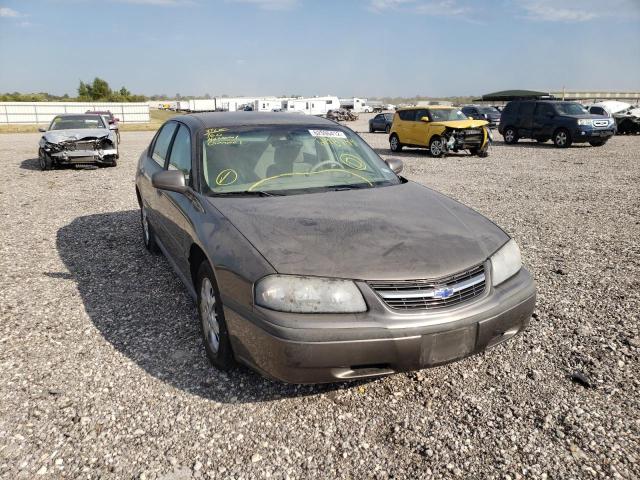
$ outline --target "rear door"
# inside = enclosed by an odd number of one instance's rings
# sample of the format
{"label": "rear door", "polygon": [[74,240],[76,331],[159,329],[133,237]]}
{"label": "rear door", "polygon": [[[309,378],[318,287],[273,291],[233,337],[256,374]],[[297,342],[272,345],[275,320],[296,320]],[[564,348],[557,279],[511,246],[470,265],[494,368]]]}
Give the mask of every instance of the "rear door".
{"label": "rear door", "polygon": [[525,101],[520,103],[517,122],[516,126],[518,131],[518,136],[522,137],[531,138],[532,136],[533,119],[536,102],[532,101]]}
{"label": "rear door", "polygon": [[171,121],[162,126],[160,130],[145,153],[140,169],[139,185],[142,201],[155,234],[163,244],[166,236],[165,231],[159,211],[161,207],[160,200],[162,193],[153,187],[151,179],[154,174],[163,170],[165,165],[171,143],[177,128],[177,124]]}
{"label": "rear door", "polygon": [[535,138],[546,139],[551,138],[554,128],[554,121],[555,111],[551,105],[547,103],[541,102],[536,105],[533,118],[532,127],[532,137]]}

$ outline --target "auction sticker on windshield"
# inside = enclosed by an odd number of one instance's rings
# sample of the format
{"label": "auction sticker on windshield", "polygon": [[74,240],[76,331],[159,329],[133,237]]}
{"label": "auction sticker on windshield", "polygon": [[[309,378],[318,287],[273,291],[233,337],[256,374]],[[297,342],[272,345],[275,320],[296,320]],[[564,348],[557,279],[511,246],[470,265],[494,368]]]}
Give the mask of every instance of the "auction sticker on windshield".
{"label": "auction sticker on windshield", "polygon": [[316,137],[322,137],[343,138],[347,138],[344,132],[340,131],[322,130],[308,130],[311,136]]}

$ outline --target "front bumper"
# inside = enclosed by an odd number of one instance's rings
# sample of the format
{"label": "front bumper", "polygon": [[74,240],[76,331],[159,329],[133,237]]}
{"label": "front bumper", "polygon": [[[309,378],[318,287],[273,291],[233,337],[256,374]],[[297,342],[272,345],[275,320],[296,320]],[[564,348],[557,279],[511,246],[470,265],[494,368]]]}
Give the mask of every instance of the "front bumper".
{"label": "front bumper", "polygon": [[615,126],[608,128],[595,128],[585,127],[579,128],[574,134],[572,138],[573,142],[586,142],[595,140],[607,139],[616,134],[616,127]]}
{"label": "front bumper", "polygon": [[84,150],[62,151],[50,154],[51,158],[55,160],[59,164],[78,164],[111,162],[113,158],[117,158],[118,154],[118,149],[105,149],[103,150]]}
{"label": "front bumper", "polygon": [[524,269],[498,287],[489,287],[484,296],[456,307],[438,312],[400,313],[385,306],[373,291],[368,291],[359,284],[369,308],[367,313],[350,315],[317,315],[289,314],[256,307],[248,314],[242,315],[225,305],[225,316],[236,358],[267,376],[289,383],[325,383],[377,376],[441,365],[473,355],[508,339],[526,328],[535,306],[536,295],[535,284],[529,273]]}

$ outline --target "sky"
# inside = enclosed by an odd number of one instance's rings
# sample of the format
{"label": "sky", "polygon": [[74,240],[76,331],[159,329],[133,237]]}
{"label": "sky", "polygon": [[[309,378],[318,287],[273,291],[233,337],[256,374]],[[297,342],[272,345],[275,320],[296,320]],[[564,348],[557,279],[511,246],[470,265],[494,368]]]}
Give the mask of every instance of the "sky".
{"label": "sky", "polygon": [[98,76],[108,81],[112,88],[126,87],[133,92],[148,95],[252,95],[433,96],[476,95],[511,88],[551,90],[640,90],[640,0],[81,0],[0,0],[0,92],[17,91],[75,95],[80,80],[89,81]]}

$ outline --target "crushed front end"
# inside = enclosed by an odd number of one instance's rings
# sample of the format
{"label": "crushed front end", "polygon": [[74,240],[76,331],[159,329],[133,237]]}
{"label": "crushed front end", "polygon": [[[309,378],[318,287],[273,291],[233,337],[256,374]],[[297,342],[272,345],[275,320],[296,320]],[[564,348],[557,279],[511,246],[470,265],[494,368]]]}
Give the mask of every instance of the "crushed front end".
{"label": "crushed front end", "polygon": [[488,126],[476,126],[478,127],[462,128],[446,127],[444,131],[441,135],[443,139],[443,146],[445,151],[457,152],[461,150],[468,150],[472,155],[487,156],[489,146],[492,141],[492,135]]}
{"label": "crushed front end", "polygon": [[47,157],[53,166],[72,165],[80,165],[95,164],[103,166],[110,166],[116,164],[118,157],[118,151],[117,146],[113,138],[108,135],[100,137],[88,137],[78,138],[52,139],[44,136],[40,143],[40,150],[39,154]]}

